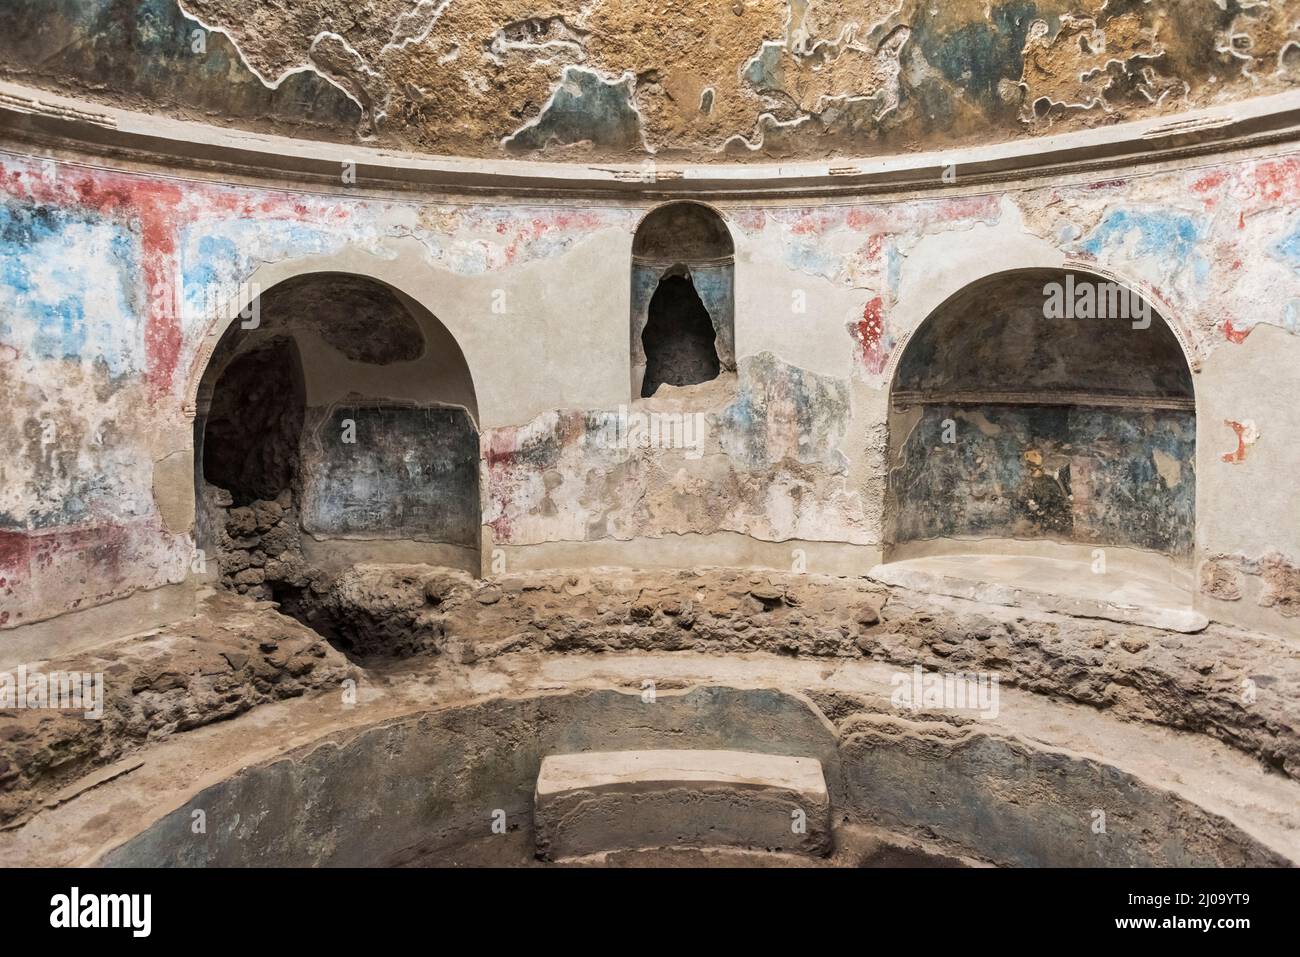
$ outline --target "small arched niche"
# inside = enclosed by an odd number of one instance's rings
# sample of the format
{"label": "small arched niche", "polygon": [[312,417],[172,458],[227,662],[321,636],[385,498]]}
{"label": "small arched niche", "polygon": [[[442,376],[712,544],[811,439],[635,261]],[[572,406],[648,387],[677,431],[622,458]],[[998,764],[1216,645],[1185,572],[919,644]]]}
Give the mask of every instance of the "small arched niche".
{"label": "small arched niche", "polygon": [[1000,273],[970,284],[936,309],[908,340],[893,377],[889,418],[890,462],[886,523],[886,559],[962,550],[953,544],[965,542],[971,552],[999,553],[1005,543],[1044,541],[1143,550],[1184,565],[1192,561],[1195,514],[1195,407],[1191,372],[1178,336],[1146,299],[1101,275],[1065,270],[1035,269]]}
{"label": "small arched niche", "polygon": [[342,273],[313,273],[292,277],[262,292],[224,332],[199,380],[195,424],[196,541],[223,585],[252,596],[291,602],[316,569],[333,570],[362,561],[417,561],[478,571],[480,513],[477,408],[469,368],[455,340],[439,320],[403,292],[369,277]]}
{"label": "small arched niche", "polygon": [[656,208],[641,221],[633,240],[631,311],[632,396],[646,398],[658,394],[662,386],[687,387],[708,383],[735,371],[734,318],[734,247],[730,232],[719,214],[708,206],[693,202],[674,202]]}

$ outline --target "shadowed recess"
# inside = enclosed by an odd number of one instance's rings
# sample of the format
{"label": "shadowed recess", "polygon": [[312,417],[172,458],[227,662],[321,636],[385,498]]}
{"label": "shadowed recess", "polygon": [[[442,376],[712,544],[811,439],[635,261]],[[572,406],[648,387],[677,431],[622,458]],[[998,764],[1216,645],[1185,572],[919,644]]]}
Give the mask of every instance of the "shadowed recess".
{"label": "shadowed recess", "polygon": [[298,437],[303,426],[304,406],[298,357],[291,340],[279,338],[234,358],[217,379],[203,439],[202,474],[207,483],[229,491],[237,507],[259,499],[272,499],[295,483],[298,466]]}
{"label": "shadowed recess", "polygon": [[[912,337],[899,364],[894,387],[897,392],[1084,392],[1098,395],[1191,398],[1191,374],[1177,338],[1165,320],[1145,301],[1099,276],[1083,273],[1036,269],[1003,274],[972,283],[935,310]],[[1051,316],[1058,290],[1064,315]],[[1088,296],[1103,306],[1086,310]]]}
{"label": "shadowed recess", "polygon": [[261,297],[262,321],[269,329],[286,328],[309,329],[352,361],[383,365],[418,359],[424,351],[424,338],[419,325],[407,307],[392,289],[365,277],[334,273],[318,273],[294,277],[276,285]]}
{"label": "shadowed recess", "polygon": [[641,397],[652,396],[662,383],[677,386],[691,385],[712,380],[719,374],[720,364],[714,343],[715,335],[710,317],[690,279],[680,276],[668,276],[661,281],[651,300],[647,325],[642,337],[648,362]]}
{"label": "shadowed recess", "polygon": [[633,255],[638,258],[687,262],[716,259],[733,256],[734,245],[727,227],[721,217],[706,205],[689,202],[674,202],[657,208],[647,215],[638,228],[633,242]]}
{"label": "shadowed recess", "polygon": [[949,299],[924,322],[907,345],[896,372],[890,416],[891,467],[888,511],[889,543],[952,538],[1046,538],[1092,544],[1139,547],[1186,559],[1192,554],[1195,513],[1195,413],[1190,369],[1171,326],[1143,299],[1103,277],[1077,272],[1035,269],[1002,274],[976,282]]}

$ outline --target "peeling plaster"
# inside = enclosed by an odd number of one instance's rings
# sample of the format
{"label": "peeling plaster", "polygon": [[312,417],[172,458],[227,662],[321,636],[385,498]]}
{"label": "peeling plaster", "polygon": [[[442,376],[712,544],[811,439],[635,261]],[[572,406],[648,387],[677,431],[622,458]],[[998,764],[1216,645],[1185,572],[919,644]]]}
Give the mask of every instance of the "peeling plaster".
{"label": "peeling plaster", "polygon": [[[697,159],[858,156],[1013,139],[1165,114],[1291,89],[1300,81],[1300,23],[1290,2],[1239,4],[1163,0],[1115,5],[1096,0],[953,0],[937,6],[928,0],[706,0],[663,0],[646,30],[646,10],[611,0],[579,0],[540,9],[518,0],[370,0],[362,17],[349,0],[268,4],[245,0],[16,0],[0,18],[0,71],[116,103],[152,104],[183,115],[220,114],[247,125],[432,152],[487,156],[506,151],[561,158],[578,151],[602,158],[657,155]],[[189,49],[195,30],[208,38],[202,53]],[[122,30],[133,14],[139,30]]]}
{"label": "peeling plaster", "polygon": [[[885,392],[900,349],[927,315],[948,296],[991,271],[1083,261],[1135,283],[1192,345],[1196,356],[1228,366],[1257,348],[1261,324],[1277,356],[1297,347],[1293,304],[1300,301],[1296,159],[1277,156],[1065,186],[1041,186],[979,196],[789,205],[729,203],[721,209],[735,239],[736,372],[699,403],[646,407],[705,414],[701,452],[607,448],[597,440],[621,403],[631,403],[626,366],[606,376],[613,357],[631,364],[628,331],[631,241],[641,210],[630,206],[568,206],[502,199],[476,203],[428,202],[230,186],[5,158],[0,164],[0,203],[6,230],[17,230],[0,285],[0,388],[10,416],[0,427],[17,455],[0,464],[6,588],[23,588],[21,604],[6,603],[10,626],[185,578],[192,545],[181,503],[158,494],[180,472],[188,422],[180,412],[182,381],[213,321],[203,310],[202,286],[244,282],[270,264],[337,262],[350,253],[454,286],[445,301],[478,351],[466,350],[481,395],[530,383],[526,414],[494,420],[481,436],[483,523],[503,546],[737,533],[765,542],[804,541],[876,546],[882,539]],[[1243,483],[1277,453],[1276,444],[1253,447],[1243,468],[1228,468],[1209,431],[1208,462]],[[1221,550],[1296,558],[1289,540],[1270,541],[1259,528]],[[1248,391],[1203,423],[1263,420]],[[1188,487],[1188,470],[1148,453],[1151,475],[1171,488]],[[475,364],[504,335],[528,359]],[[1255,494],[1247,483],[1203,505],[1220,527],[1231,498]],[[517,312],[492,317],[489,292],[504,289]],[[808,290],[809,314],[791,313],[788,291]],[[608,394],[602,405],[573,386],[595,380]],[[986,416],[971,428],[994,437],[1001,424]],[[40,274],[38,293],[23,292],[23,276]]]}

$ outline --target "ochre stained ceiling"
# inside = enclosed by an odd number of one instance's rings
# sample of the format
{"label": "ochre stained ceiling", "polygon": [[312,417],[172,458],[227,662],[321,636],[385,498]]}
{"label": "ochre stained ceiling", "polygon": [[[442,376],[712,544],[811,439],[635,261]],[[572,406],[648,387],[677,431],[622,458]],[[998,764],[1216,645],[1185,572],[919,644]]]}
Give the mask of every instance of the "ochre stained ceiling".
{"label": "ochre stained ceiling", "polygon": [[1004,140],[1166,114],[1286,90],[1300,81],[1300,0],[611,0],[268,0],[11,0],[0,15],[0,72],[8,78],[101,99],[250,128],[453,155],[580,159],[736,160],[870,155]]}

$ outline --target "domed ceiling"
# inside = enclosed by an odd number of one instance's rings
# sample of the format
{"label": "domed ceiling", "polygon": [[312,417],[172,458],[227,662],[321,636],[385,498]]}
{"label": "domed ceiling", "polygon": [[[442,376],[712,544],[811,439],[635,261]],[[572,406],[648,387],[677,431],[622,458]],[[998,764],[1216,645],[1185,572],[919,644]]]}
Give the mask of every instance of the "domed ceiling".
{"label": "domed ceiling", "polygon": [[992,142],[1156,116],[1287,90],[1300,83],[1300,0],[548,0],[7,0],[0,12],[0,74],[6,79],[117,105],[256,130],[450,155],[578,160],[722,160],[861,156]]}

